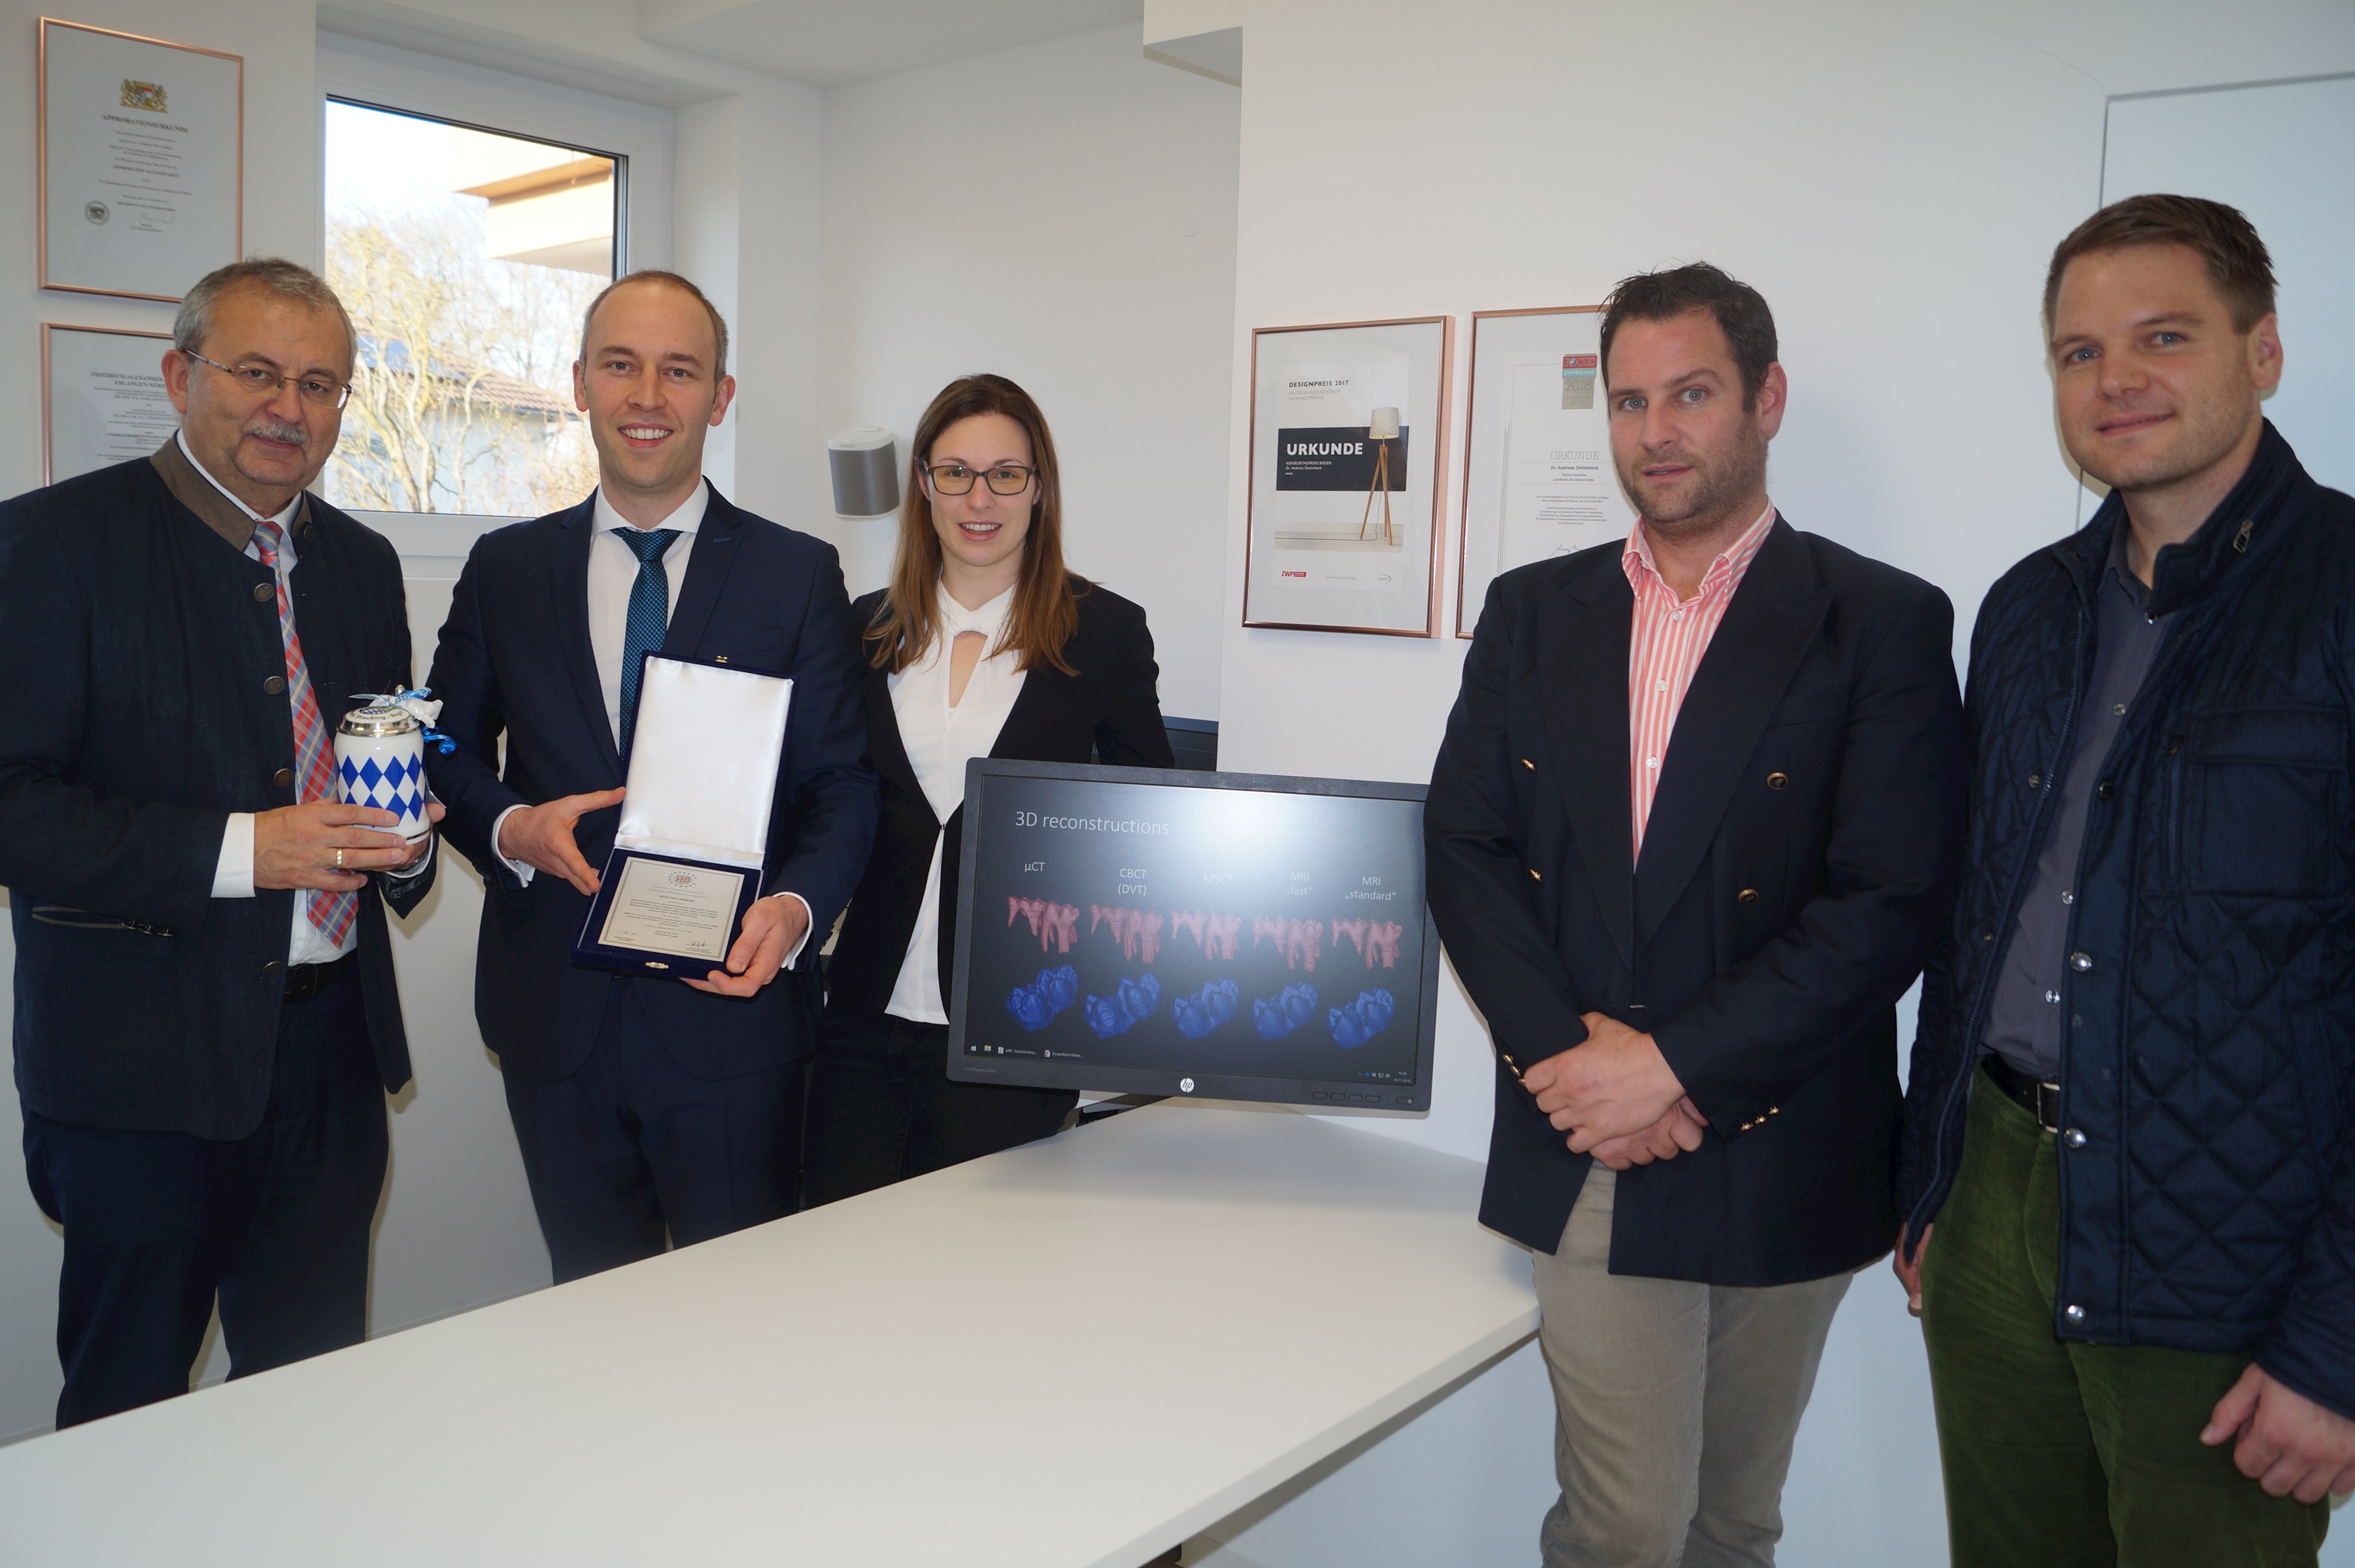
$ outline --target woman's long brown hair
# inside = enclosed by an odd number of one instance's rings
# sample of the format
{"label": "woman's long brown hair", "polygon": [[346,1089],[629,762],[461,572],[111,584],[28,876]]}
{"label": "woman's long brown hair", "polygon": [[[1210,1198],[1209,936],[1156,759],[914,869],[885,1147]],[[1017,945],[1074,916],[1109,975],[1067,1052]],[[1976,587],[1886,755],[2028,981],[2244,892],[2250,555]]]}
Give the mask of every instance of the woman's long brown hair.
{"label": "woman's long brown hair", "polygon": [[933,447],[947,427],[975,415],[997,413],[1014,420],[1028,432],[1038,488],[1023,548],[1021,571],[1006,628],[990,654],[1015,649],[1024,672],[1044,665],[1066,675],[1076,673],[1062,653],[1078,626],[1078,599],[1089,586],[1065,569],[1060,539],[1060,480],[1053,443],[1042,414],[1029,395],[1010,379],[989,373],[959,378],[939,392],[919,422],[912,440],[893,574],[883,605],[864,635],[872,666],[896,673],[924,658],[939,631],[937,599],[943,556],[924,480]]}

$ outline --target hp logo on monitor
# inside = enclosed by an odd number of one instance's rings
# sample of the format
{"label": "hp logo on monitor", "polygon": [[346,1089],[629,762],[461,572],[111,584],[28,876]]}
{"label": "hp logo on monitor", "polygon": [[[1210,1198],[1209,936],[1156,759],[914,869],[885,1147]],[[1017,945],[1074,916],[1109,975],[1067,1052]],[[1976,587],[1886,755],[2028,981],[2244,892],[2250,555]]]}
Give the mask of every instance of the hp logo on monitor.
{"label": "hp logo on monitor", "polygon": [[1195,1090],[1195,1081],[1190,1077],[1181,1078],[1179,1087],[1182,1093],[1190,1093]]}

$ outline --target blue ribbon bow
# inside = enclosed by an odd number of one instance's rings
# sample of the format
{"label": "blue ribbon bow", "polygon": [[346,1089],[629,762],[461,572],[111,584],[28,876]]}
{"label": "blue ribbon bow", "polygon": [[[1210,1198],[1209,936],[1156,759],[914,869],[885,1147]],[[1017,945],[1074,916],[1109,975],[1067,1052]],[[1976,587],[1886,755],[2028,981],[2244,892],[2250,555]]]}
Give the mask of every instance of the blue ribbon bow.
{"label": "blue ribbon bow", "polygon": [[[352,693],[354,699],[401,709],[419,720],[424,742],[434,746],[445,756],[456,750],[456,741],[432,726],[433,720],[438,719],[440,704],[432,702],[431,688],[414,688],[388,693]],[[421,708],[430,703],[432,712],[420,711]]]}

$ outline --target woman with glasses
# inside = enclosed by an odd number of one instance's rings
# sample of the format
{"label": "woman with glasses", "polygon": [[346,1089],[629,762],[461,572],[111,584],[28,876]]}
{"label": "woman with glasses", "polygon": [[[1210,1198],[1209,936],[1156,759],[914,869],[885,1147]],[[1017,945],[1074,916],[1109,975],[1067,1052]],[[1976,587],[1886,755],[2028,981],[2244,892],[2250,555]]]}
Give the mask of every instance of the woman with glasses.
{"label": "woman with glasses", "polygon": [[871,757],[882,782],[883,811],[874,848],[831,958],[828,1008],[810,1097],[806,1192],[819,1204],[1047,1136],[1060,1128],[1075,1100],[1073,1092],[951,1083],[944,1070],[965,763],[974,757],[1169,767],[1174,762],[1158,709],[1154,645],[1141,608],[1064,568],[1054,446],[1039,409],[1017,384],[995,375],[956,379],[936,397],[916,427],[891,583],[853,606],[870,657],[867,693]]}

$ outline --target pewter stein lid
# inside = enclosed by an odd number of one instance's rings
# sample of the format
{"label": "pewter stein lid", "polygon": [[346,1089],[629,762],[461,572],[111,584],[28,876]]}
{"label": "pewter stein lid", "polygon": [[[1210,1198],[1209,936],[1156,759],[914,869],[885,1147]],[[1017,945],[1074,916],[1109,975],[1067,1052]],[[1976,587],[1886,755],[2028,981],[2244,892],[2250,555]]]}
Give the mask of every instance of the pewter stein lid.
{"label": "pewter stein lid", "polygon": [[423,727],[415,716],[402,708],[389,704],[373,704],[348,712],[338,726],[339,733],[365,737],[378,737],[400,735],[418,731]]}

